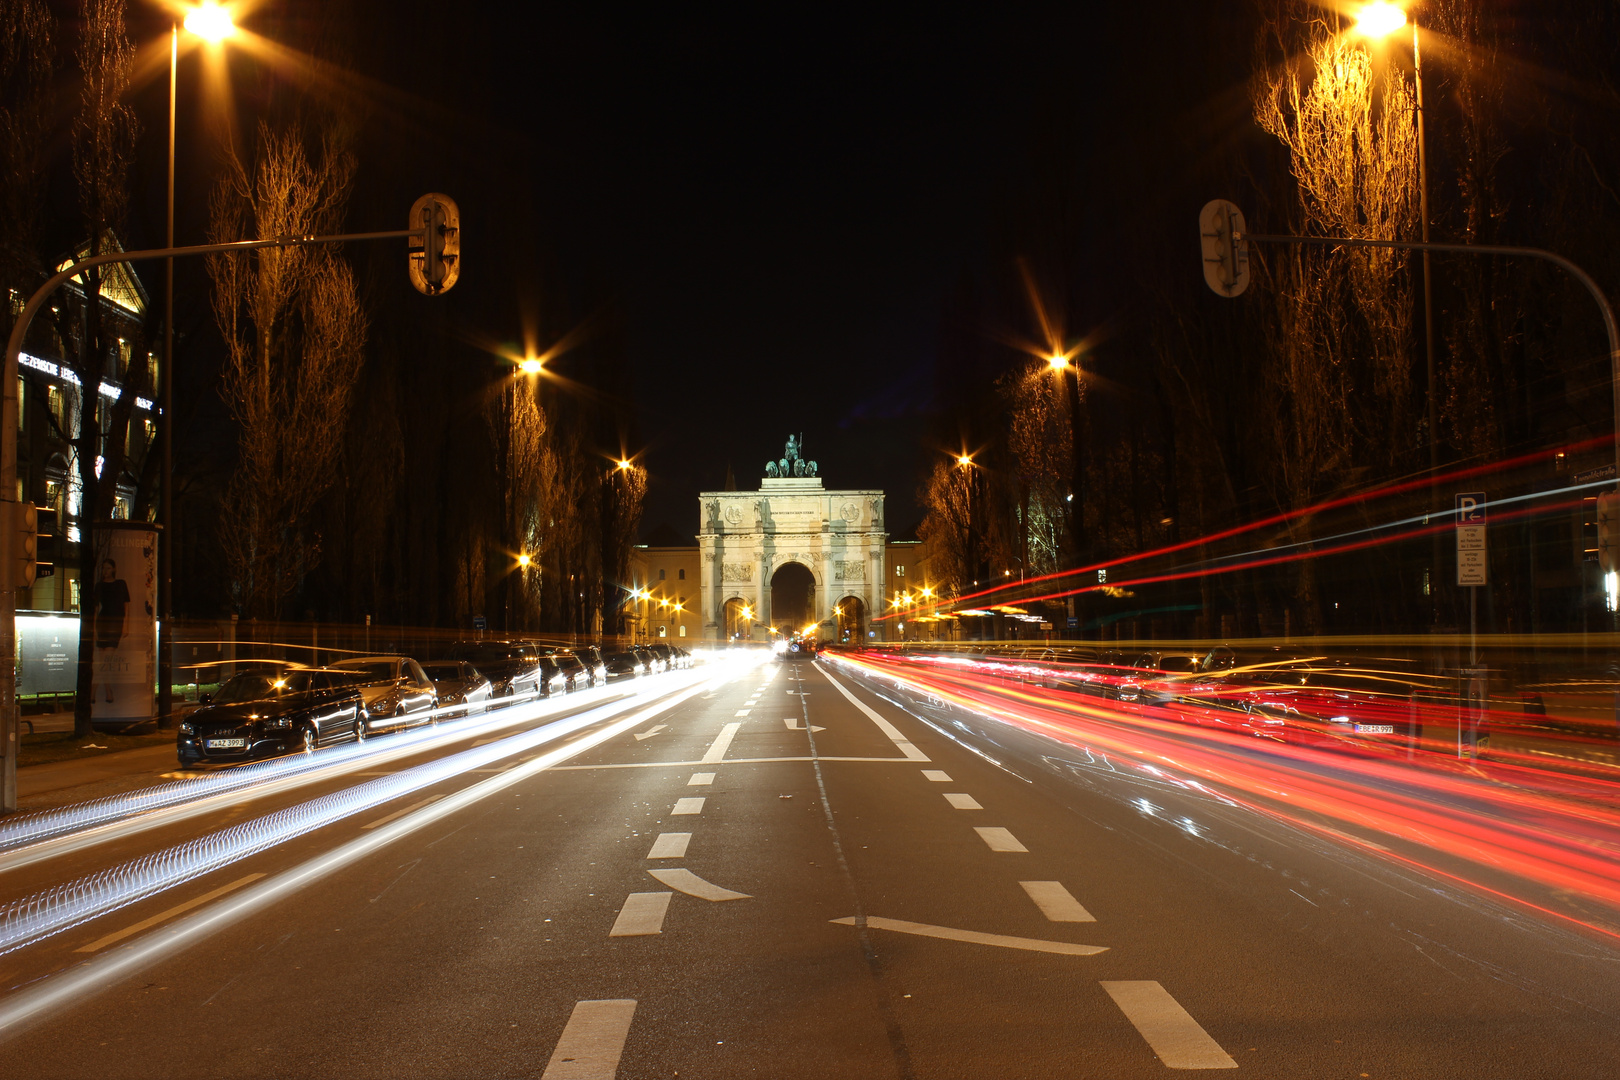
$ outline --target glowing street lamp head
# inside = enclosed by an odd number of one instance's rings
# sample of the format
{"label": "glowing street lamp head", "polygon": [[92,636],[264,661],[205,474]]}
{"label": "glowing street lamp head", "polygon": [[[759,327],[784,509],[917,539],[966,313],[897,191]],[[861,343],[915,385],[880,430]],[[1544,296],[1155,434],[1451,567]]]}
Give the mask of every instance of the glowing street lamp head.
{"label": "glowing street lamp head", "polygon": [[1054,354],[1046,358],[1049,368],[1055,372],[1060,372],[1069,368],[1070,364],[1070,359],[1067,355],[1061,354]]}
{"label": "glowing street lamp head", "polygon": [[543,368],[543,363],[541,359],[533,357],[529,357],[521,361],[518,366],[521,371],[525,374],[534,375],[540,374]]}
{"label": "glowing street lamp head", "polygon": [[961,454],[956,460],[958,465],[965,468],[971,466],[973,462],[972,456],[967,454]]}
{"label": "glowing street lamp head", "polygon": [[1405,26],[1407,22],[1407,15],[1401,7],[1383,0],[1376,0],[1362,5],[1354,11],[1355,31],[1365,37],[1373,39],[1384,38]]}
{"label": "glowing street lamp head", "polygon": [[622,471],[627,471],[632,467],[632,463],[626,459],[622,459],[617,462],[618,469]]}
{"label": "glowing street lamp head", "polygon": [[183,22],[184,28],[190,33],[212,44],[217,44],[234,35],[237,29],[228,10],[213,0],[208,0],[186,13]]}
{"label": "glowing street lamp head", "polygon": [[519,566],[525,568],[531,565],[532,559],[530,555],[526,553],[520,553],[517,560]]}

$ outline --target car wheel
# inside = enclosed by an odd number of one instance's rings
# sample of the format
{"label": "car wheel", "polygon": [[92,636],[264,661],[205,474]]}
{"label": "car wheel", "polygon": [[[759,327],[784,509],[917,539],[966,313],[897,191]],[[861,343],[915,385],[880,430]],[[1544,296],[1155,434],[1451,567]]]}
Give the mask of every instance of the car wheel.
{"label": "car wheel", "polygon": [[355,712],[354,725],[355,738],[357,742],[364,742],[367,738],[368,734],[367,727],[367,719],[363,707],[357,707]]}
{"label": "car wheel", "polygon": [[179,755],[178,760],[180,768],[187,769],[194,767],[197,763],[199,759],[183,755]]}
{"label": "car wheel", "polygon": [[301,731],[301,752],[305,754],[313,754],[317,747],[317,736],[315,730],[311,727],[306,725]]}

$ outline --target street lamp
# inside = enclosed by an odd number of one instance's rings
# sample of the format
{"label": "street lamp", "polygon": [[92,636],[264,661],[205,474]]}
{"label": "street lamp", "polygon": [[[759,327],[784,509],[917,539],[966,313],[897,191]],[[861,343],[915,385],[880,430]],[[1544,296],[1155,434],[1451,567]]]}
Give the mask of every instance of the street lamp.
{"label": "street lamp", "polygon": [[[1426,414],[1431,485],[1439,470],[1437,389],[1431,275],[1431,252],[1425,248],[1422,252],[1423,303],[1425,336]],[[1421,72],[1421,55],[1418,22],[1412,18],[1412,53],[1414,68],[1415,116],[1418,155],[1421,240],[1424,245],[1430,243],[1430,221],[1426,154],[1425,113]],[[1408,23],[1408,16],[1404,9],[1385,0],[1374,0],[1354,10],[1354,32],[1374,41],[1389,37]],[[1437,585],[1441,540],[1437,532],[1432,540],[1431,583]],[[1431,587],[1431,598],[1438,597],[1438,588]],[[1434,610],[1438,619],[1439,604],[1435,599]],[[1436,494],[1431,487],[1431,505]]]}
{"label": "street lamp", "polygon": [[[174,258],[165,259],[165,283],[163,351],[159,405],[162,444],[161,463],[160,518],[165,533],[159,545],[159,680],[158,711],[161,725],[173,711],[173,644],[172,551],[175,539],[172,500],[173,478],[173,332]],[[181,25],[189,32],[216,47],[237,32],[229,11],[213,0],[186,11],[182,22],[171,22],[167,163],[166,222],[166,247],[174,248],[176,131],[178,46]]]}
{"label": "street lamp", "polygon": [[543,360],[532,356],[524,359],[517,365],[522,373],[529,375],[536,375],[540,374],[543,368]]}
{"label": "street lamp", "polygon": [[517,563],[520,568],[527,568],[532,564],[532,559],[530,555],[526,553],[520,553],[517,559]]}

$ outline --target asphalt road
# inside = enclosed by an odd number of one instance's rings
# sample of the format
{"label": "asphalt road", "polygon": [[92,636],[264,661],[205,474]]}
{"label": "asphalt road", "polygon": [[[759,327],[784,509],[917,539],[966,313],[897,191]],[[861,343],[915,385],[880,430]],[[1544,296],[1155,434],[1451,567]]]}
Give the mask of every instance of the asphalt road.
{"label": "asphalt road", "polygon": [[[920,701],[823,660],[711,672],[692,695],[595,744],[585,737],[550,767],[533,751],[322,828],[0,958],[0,1075],[22,1077],[614,1077],[1144,1077],[1219,1068],[1265,1077],[1620,1077],[1620,953],[1601,940],[1406,865],[1087,750]],[[0,895],[8,898],[158,849],[202,828],[194,821],[118,837],[55,861],[0,871]],[[251,813],[313,797],[301,788],[258,799]],[[361,782],[347,775],[323,780],[320,791]]]}

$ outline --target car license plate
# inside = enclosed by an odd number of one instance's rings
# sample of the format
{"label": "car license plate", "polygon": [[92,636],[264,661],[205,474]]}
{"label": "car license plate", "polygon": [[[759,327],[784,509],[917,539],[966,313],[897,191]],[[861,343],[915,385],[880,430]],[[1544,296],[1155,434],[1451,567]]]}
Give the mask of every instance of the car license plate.
{"label": "car license plate", "polygon": [[225,738],[223,739],[212,739],[206,740],[206,746],[210,749],[220,749],[243,748],[246,744],[246,738]]}
{"label": "car license plate", "polygon": [[1356,733],[1371,734],[1394,734],[1394,726],[1389,724],[1357,724],[1353,727]]}

